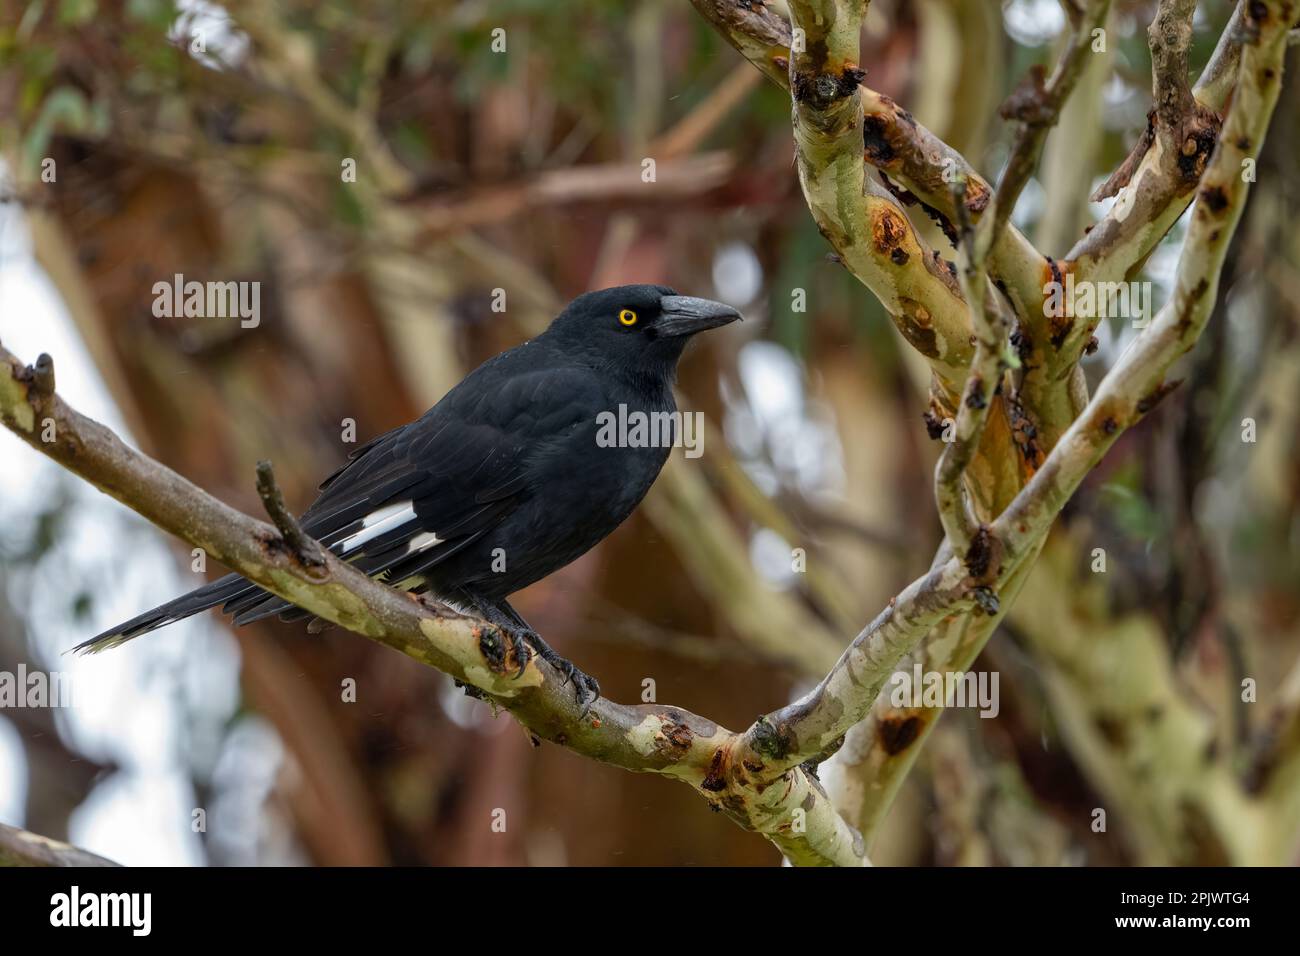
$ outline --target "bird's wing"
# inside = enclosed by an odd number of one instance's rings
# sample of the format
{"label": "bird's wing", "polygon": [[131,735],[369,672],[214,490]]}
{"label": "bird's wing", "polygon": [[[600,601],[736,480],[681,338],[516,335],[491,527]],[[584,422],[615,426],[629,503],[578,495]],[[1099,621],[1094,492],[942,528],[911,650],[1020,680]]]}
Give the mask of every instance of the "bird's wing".
{"label": "bird's wing", "polygon": [[[538,458],[557,453],[573,430],[605,404],[605,396],[594,375],[575,369],[546,367],[536,347],[524,346],[489,361],[472,373],[421,419],[385,434],[358,449],[347,463],[323,482],[319,499],[301,516],[304,529],[364,571],[395,582],[437,563],[481,537],[533,491]],[[106,630],[78,646],[77,651],[100,651],[220,604],[241,623],[288,611],[287,617],[309,616],[234,573]]]}
{"label": "bird's wing", "polygon": [[[523,370],[493,361],[462,382],[425,416],[358,449],[349,462],[323,482],[321,496],[301,517],[304,530],[361,571],[395,583],[422,573],[466,547],[493,528],[531,493],[536,470],[530,466],[603,406],[603,392],[594,376],[582,369],[548,367]],[[265,592],[251,592],[228,602],[225,610],[235,613],[238,624],[281,612],[290,606]]]}

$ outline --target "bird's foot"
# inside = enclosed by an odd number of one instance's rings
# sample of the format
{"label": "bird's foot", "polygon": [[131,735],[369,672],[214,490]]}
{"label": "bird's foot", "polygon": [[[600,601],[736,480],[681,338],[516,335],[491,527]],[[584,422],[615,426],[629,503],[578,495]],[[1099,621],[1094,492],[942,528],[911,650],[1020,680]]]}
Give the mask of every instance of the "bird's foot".
{"label": "bird's foot", "polygon": [[600,686],[597,680],[579,669],[570,661],[560,655],[553,649],[535,632],[528,632],[528,638],[539,656],[565,675],[565,683],[573,683],[576,698],[580,706],[580,717],[585,717],[593,704],[600,696]]}
{"label": "bird's foot", "polygon": [[515,679],[522,677],[532,656],[533,650],[532,642],[536,635],[528,630],[512,627],[502,627],[501,629],[509,646],[510,651],[518,663]]}

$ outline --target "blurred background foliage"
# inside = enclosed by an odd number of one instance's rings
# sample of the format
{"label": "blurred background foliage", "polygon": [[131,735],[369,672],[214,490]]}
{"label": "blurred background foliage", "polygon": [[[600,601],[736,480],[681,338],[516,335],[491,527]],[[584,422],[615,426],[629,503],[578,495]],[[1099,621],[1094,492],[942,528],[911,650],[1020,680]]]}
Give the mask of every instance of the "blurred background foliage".
{"label": "blurred background foliage", "polygon": [[[473,365],[535,332],[575,293],[622,282],[657,281],[742,307],[749,322],[700,344],[681,366],[682,407],[707,411],[713,427],[702,460],[673,462],[639,513],[595,552],[519,596],[520,611],[618,700],[654,694],[738,729],[808,685],[897,589],[925,568],[941,536],[929,489],[935,453],[922,422],[928,374],[870,295],[835,262],[804,206],[793,171],[788,97],[739,58],[684,1],[167,2],[163,0],[8,0],[0,17],[0,146],[7,169],[6,201],[140,447],[227,501],[256,514],[253,462],[270,456],[291,501],[306,505],[314,484],[351,449],[339,436],[350,418],[361,441],[417,416]],[[1179,714],[1160,746],[1214,748],[1217,765],[1187,772],[1186,787],[1214,788],[1221,772],[1261,787],[1278,737],[1296,733],[1300,620],[1300,391],[1297,83],[1286,84],[1216,314],[1181,388],[1116,447],[1070,507],[1019,602],[976,666],[1001,672],[1001,714],[991,721],[954,709],[928,743],[873,851],[877,863],[1061,863],[1248,862],[1229,820],[1163,822],[1141,776],[1157,758],[1136,752],[1110,713],[1128,676]],[[131,647],[130,668],[161,668],[150,688],[179,702],[164,750],[182,776],[173,809],[188,832],[193,808],[217,807],[188,859],[213,863],[773,864],[775,850],[711,813],[684,787],[599,766],[550,746],[534,749],[518,727],[455,692],[447,678],[340,630],[317,635],[274,621],[173,644],[161,663]],[[871,85],[902,103],[993,180],[1009,140],[995,109],[1031,64],[1051,64],[1066,20],[1055,0],[874,0],[862,57]],[[141,581],[125,568],[150,529],[108,517],[68,481],[52,481],[37,511],[0,510],[0,665],[60,666],[52,653],[134,610],[105,596],[122,586],[139,609],[191,585],[190,555],[173,541],[179,578]],[[1148,0],[1120,0],[1110,15],[1107,54],[1095,57],[1015,215],[1048,255],[1061,256],[1102,209],[1086,197],[1128,153],[1149,109]],[[104,716],[92,747],[48,712],[7,712],[24,750],[21,823],[53,837],[120,772],[111,740],[122,711]],[[174,276],[261,282],[262,324],[153,316],[152,285]],[[1197,10],[1194,69],[1207,59],[1231,7],[1212,0]],[[235,642],[240,693],[217,707],[194,687],[218,673]],[[1182,227],[1178,225],[1138,275],[1166,295]],[[1114,324],[1086,368],[1095,381],[1133,332]],[[0,309],[0,330],[54,319]],[[1108,808],[1108,832],[1092,831],[1094,807]],[[1245,677],[1258,681],[1258,703],[1241,702]],[[507,810],[507,832],[491,832],[493,808]],[[939,250],[954,255],[928,222],[917,223]],[[807,573],[791,571],[793,548],[807,552]],[[340,699],[346,679],[357,681],[358,702]],[[506,290],[506,312],[492,311],[493,289]],[[655,183],[641,181],[644,158],[655,159]]]}

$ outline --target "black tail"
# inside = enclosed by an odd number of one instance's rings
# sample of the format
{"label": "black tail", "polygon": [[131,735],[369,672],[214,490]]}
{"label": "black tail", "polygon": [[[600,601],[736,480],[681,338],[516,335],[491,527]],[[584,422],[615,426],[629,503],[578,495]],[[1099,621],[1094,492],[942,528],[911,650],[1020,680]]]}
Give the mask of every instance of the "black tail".
{"label": "black tail", "polygon": [[138,616],[92,638],[72,649],[78,653],[95,653],[118,646],[136,637],[237,598],[265,592],[239,575],[231,574]]}

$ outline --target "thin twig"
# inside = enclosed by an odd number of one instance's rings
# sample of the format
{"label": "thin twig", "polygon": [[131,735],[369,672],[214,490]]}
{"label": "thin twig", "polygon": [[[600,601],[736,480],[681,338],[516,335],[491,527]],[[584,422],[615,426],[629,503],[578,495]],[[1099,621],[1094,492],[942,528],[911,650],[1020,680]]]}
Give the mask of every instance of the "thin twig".
{"label": "thin twig", "polygon": [[[945,533],[954,552],[960,556],[977,580],[984,578],[992,563],[987,548],[987,537],[966,505],[963,488],[966,472],[978,448],[992,402],[1007,363],[1007,327],[997,303],[987,293],[985,254],[991,247],[986,238],[998,229],[998,219],[984,216],[978,228],[973,228],[963,202],[957,201],[958,227],[964,258],[960,274],[975,336],[975,350],[953,427],[952,441],[948,443],[936,466],[935,481],[936,504]],[[963,181],[953,183],[954,198],[959,200],[967,190]]]}
{"label": "thin twig", "polygon": [[260,460],[256,466],[256,487],[265,509],[286,544],[305,566],[320,568],[325,564],[323,549],[317,541],[305,533],[295,516],[287,509],[282,492],[276,481],[271,462],[267,460]]}
{"label": "thin twig", "polygon": [[1021,121],[1009,158],[994,194],[993,205],[994,226],[988,241],[995,242],[1011,216],[1019,196],[1035,169],[1048,134],[1058,121],[1062,109],[1078,81],[1093,42],[1093,30],[1104,28],[1111,0],[1092,0],[1080,17],[1052,76],[1044,82],[1041,69],[1035,69],[1000,109],[1003,117]]}
{"label": "thin twig", "polygon": [[49,354],[41,353],[32,367],[32,388],[39,396],[48,397],[54,394],[56,387],[53,360]]}

